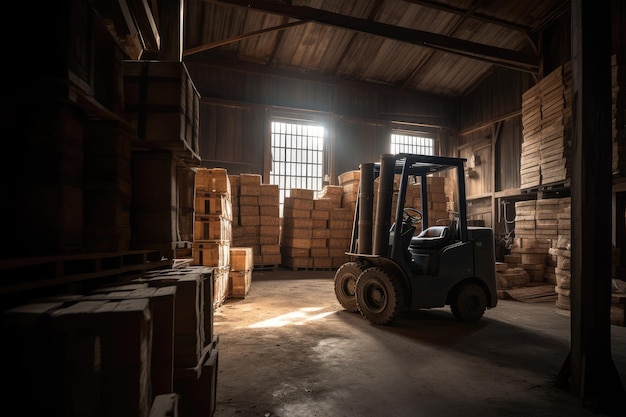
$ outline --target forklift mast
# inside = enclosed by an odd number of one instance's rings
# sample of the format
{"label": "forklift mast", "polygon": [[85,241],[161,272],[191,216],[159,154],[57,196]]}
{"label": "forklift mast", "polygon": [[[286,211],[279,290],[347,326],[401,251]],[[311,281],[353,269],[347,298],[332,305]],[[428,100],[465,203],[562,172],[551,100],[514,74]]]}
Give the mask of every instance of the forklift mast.
{"label": "forklift mast", "polygon": [[[459,206],[458,227],[461,241],[468,242],[468,231],[466,209],[466,196],[464,176],[464,164],[467,159],[402,153],[400,154],[383,154],[379,163],[365,163],[360,165],[360,178],[357,202],[355,212],[350,250],[351,254],[389,256],[397,260],[402,256],[401,233],[393,233],[392,242],[389,241],[395,176],[400,175],[396,210],[394,220],[396,225],[401,225],[410,178],[420,179],[422,208],[422,228],[426,229],[430,224],[428,209],[428,192],[427,175],[454,169],[456,173],[457,191],[456,198]],[[379,177],[379,182],[375,220],[373,216],[373,183]],[[392,253],[388,253],[390,246]]]}

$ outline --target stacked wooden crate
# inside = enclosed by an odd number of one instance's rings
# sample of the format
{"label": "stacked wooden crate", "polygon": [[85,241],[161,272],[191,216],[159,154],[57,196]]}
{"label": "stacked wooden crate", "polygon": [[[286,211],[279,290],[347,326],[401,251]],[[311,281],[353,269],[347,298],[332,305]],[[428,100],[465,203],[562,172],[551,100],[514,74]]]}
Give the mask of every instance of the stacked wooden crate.
{"label": "stacked wooden crate", "polygon": [[291,188],[289,196],[285,196],[283,214],[283,222],[281,236],[282,264],[293,269],[309,269],[313,268],[313,259],[310,255],[310,251],[313,234],[313,220],[311,214],[314,208],[314,190]]}
{"label": "stacked wooden crate", "polygon": [[192,207],[181,207],[179,198],[181,190],[194,189],[195,175],[180,175],[180,170],[190,171],[191,168],[181,165],[176,157],[170,152],[143,152],[133,152],[132,172],[133,176],[132,211],[131,224],[132,228],[131,241],[131,249],[159,249],[166,258],[173,259],[177,247],[183,235],[192,237],[192,232],[182,231],[179,223],[181,210],[192,211]]}
{"label": "stacked wooden crate", "polygon": [[613,151],[612,168],[613,172],[619,172],[623,177],[626,172],[626,61],[622,55],[612,55],[612,93],[613,99],[612,103],[613,115],[612,121],[613,143]]}
{"label": "stacked wooden crate", "polygon": [[239,184],[237,197],[238,203],[237,210],[238,214],[237,221],[237,227],[241,229],[242,238],[238,238],[233,244],[239,247],[251,247],[255,261],[260,257],[260,232],[261,228],[260,217],[260,204],[261,186],[262,182],[261,175],[244,173],[238,176],[238,182]]}
{"label": "stacked wooden crate", "polygon": [[260,245],[259,254],[254,259],[254,264],[262,268],[270,268],[275,269],[282,262],[280,244],[280,217],[279,186],[276,184],[261,184],[260,191],[259,205],[260,221],[259,241]]}
{"label": "stacked wooden crate", "polygon": [[329,255],[332,259],[332,267],[337,268],[348,260],[346,253],[350,250],[354,218],[354,209],[346,207],[339,208],[337,207],[331,210],[328,225],[330,230],[329,251]]}
{"label": "stacked wooden crate", "polygon": [[175,61],[152,61],[130,60],[124,62],[124,92],[126,117],[137,134],[134,146],[138,149],[160,149],[172,151],[185,160],[199,160],[198,152],[199,118],[199,104],[200,96],[191,79],[184,63]]}
{"label": "stacked wooden crate", "polygon": [[113,122],[92,120],[87,123],[85,130],[86,139],[84,145],[85,159],[89,162],[84,165],[84,245],[89,252],[117,252],[126,251],[130,248],[131,226],[132,175],[131,164],[131,132],[118,122]]}
{"label": "stacked wooden crate", "polygon": [[346,196],[344,191],[344,187],[339,185],[327,185],[317,194],[316,198],[324,198],[332,200],[331,201],[332,208],[345,207],[351,208],[350,203],[344,205],[344,199]]}
{"label": "stacked wooden crate", "polygon": [[218,339],[213,332],[212,284],[213,268],[192,267],[152,271],[135,280],[121,284],[110,284],[83,292],[52,295],[17,306],[0,314],[0,327],[7,340],[0,348],[4,376],[14,382],[4,389],[26,415],[107,415],[148,417],[154,400],[161,395],[182,397],[183,414],[191,416],[213,415],[217,377]]}
{"label": "stacked wooden crate", "polygon": [[[338,268],[349,260],[346,254],[350,248],[355,208],[356,197],[352,197],[346,193],[344,186],[340,185],[326,185],[318,195],[314,203],[314,233],[323,234],[328,236],[328,258],[330,258],[331,268],[335,269]],[[323,257],[324,253],[320,249],[313,255],[319,258]],[[328,260],[319,260],[315,263],[327,265]],[[345,222],[349,219],[349,223]]]}
{"label": "stacked wooden crate", "polygon": [[[450,214],[448,211],[448,205],[449,197],[446,193],[446,177],[427,176],[427,183],[428,215],[429,227],[437,224],[448,224],[450,220]],[[405,200],[405,208],[413,208],[422,211],[421,190],[421,185],[418,180],[416,183],[410,184],[407,188]],[[397,204],[397,186],[395,185],[392,203],[391,216],[390,220],[393,224],[395,220]],[[377,193],[379,180],[374,181],[374,213],[376,213],[378,198]],[[422,224],[418,224],[415,234],[419,234]],[[397,185],[401,180],[397,177],[395,183]]]}
{"label": "stacked wooden crate", "polygon": [[310,250],[310,256],[313,260],[313,268],[318,269],[328,269],[332,268],[332,258],[330,254],[331,234],[331,230],[329,227],[329,222],[333,208],[333,201],[329,198],[315,198],[311,213],[312,225],[312,234]]}
{"label": "stacked wooden crate", "polygon": [[188,239],[193,238],[193,195],[187,191],[193,188],[194,178],[193,169],[200,161],[198,150],[199,112],[199,95],[184,64],[180,62],[131,60],[123,62],[124,117],[132,129],[133,189],[133,210],[131,248],[144,249],[161,249],[167,258],[175,258],[181,242],[189,243]]}
{"label": "stacked wooden crate", "polygon": [[[427,195],[429,207],[428,206],[429,225],[440,224],[446,224],[451,219],[447,210],[450,198],[446,193],[446,177],[427,176]],[[407,189],[407,196],[412,196],[413,202],[417,209],[422,209],[421,201],[421,197],[419,184],[415,184]]]}
{"label": "stacked wooden crate", "polygon": [[572,130],[571,65],[567,64],[558,68],[541,80],[522,95],[522,115],[523,137],[521,160],[521,188],[528,188],[561,182],[571,178],[572,158]]}
{"label": "stacked wooden crate", "polygon": [[254,257],[252,247],[231,247],[231,264],[229,276],[229,297],[236,298],[246,298],[250,289],[252,281],[252,274],[254,266]]}
{"label": "stacked wooden crate", "polygon": [[252,247],[255,269],[276,269],[281,262],[280,242],[279,190],[278,185],[268,184],[263,184],[261,175],[244,173],[237,175],[230,175],[231,181],[237,185],[233,187],[233,208],[234,212],[233,235],[233,245],[240,247]]}
{"label": "stacked wooden crate", "polygon": [[22,415],[111,415],[147,417],[151,403],[150,366],[152,318],[149,298],[129,300],[76,301],[69,303],[61,301],[41,300],[16,307],[2,314],[2,330],[5,341],[1,347],[3,376],[13,381],[5,387],[3,392],[14,404],[18,404]]}
{"label": "stacked wooden crate", "polygon": [[196,173],[195,194],[194,237],[192,246],[193,260],[192,265],[197,265],[213,267],[215,271],[214,305],[218,306],[222,304],[229,294],[228,274],[230,266],[230,249],[232,241],[232,209],[230,180],[226,170],[222,168],[198,168]]}
{"label": "stacked wooden crate", "polygon": [[185,268],[177,268],[151,271],[133,282],[138,283],[147,283],[149,287],[162,288],[176,286],[173,321],[173,391],[181,397],[182,414],[192,416],[213,415],[216,404],[217,371],[219,352],[219,338],[214,329],[214,293],[217,268],[196,266]]}
{"label": "stacked wooden crate", "polygon": [[338,177],[338,185],[343,187],[343,191],[342,206],[351,209],[355,212],[358,196],[359,185],[360,179],[360,170],[353,170],[342,173]]}

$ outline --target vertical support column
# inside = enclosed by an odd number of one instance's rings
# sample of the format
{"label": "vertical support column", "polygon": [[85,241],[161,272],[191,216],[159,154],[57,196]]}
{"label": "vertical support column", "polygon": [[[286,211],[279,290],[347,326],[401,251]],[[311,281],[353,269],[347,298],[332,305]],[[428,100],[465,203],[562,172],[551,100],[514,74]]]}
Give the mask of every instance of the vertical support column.
{"label": "vertical support column", "polygon": [[183,20],[184,0],[158,0],[158,25],[161,38],[159,60],[164,61],[182,61],[183,43]]}
{"label": "vertical support column", "polygon": [[572,195],[572,268],[571,350],[555,383],[579,398],[583,407],[589,407],[612,416],[623,415],[623,400],[626,394],[612,359],[610,329],[611,281],[611,159],[612,151],[611,128],[611,35],[610,2],[593,2],[582,0],[571,0],[573,105],[574,115]]}

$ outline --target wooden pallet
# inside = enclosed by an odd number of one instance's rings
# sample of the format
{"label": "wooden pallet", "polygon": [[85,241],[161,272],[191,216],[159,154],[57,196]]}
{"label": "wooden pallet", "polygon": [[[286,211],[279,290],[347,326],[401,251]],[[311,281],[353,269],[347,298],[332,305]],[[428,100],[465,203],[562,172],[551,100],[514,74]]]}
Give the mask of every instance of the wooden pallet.
{"label": "wooden pallet", "polygon": [[266,265],[254,265],[253,270],[262,271],[275,271],[278,269],[279,265],[277,264],[270,264]]}
{"label": "wooden pallet", "polygon": [[49,256],[0,260],[0,271],[4,277],[3,284],[0,288],[0,295],[8,295],[24,291],[75,283],[108,276],[122,275],[128,273],[142,273],[149,270],[171,267],[173,261],[169,259],[163,259],[160,251],[137,250],[133,251],[53,256]]}

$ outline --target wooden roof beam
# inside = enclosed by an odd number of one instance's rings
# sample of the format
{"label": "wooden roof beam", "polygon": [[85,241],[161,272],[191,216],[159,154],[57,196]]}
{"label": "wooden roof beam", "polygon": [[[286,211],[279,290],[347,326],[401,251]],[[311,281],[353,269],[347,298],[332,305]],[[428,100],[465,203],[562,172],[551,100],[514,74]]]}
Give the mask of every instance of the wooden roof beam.
{"label": "wooden roof beam", "polygon": [[531,55],[512,50],[505,49],[423,31],[396,26],[303,6],[295,6],[271,2],[264,0],[207,0],[235,6],[250,8],[264,12],[281,15],[300,20],[305,20],[384,37],[424,47],[431,48],[483,61],[521,71],[534,73],[538,71],[540,58],[536,55]]}

